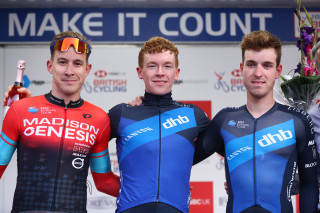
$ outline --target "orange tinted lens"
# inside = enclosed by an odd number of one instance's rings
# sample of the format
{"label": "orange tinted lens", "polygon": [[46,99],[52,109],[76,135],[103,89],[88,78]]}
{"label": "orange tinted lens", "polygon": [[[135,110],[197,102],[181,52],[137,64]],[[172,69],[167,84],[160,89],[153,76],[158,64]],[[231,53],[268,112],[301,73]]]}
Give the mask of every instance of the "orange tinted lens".
{"label": "orange tinted lens", "polygon": [[67,51],[71,45],[73,46],[77,53],[90,53],[90,49],[89,45],[85,42],[77,38],[64,38],[66,39],[62,39],[55,42],[53,49],[56,50],[63,51]]}
{"label": "orange tinted lens", "polygon": [[73,45],[75,50],[78,52],[79,52],[78,49],[78,45],[80,40],[76,38],[66,38],[62,40],[62,44],[60,50],[63,51],[67,51],[71,45]]}

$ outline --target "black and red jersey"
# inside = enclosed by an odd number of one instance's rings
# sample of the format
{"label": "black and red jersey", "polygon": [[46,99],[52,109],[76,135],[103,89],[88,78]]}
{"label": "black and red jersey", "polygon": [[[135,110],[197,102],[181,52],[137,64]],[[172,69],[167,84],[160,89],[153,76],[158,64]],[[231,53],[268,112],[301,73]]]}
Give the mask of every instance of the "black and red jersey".
{"label": "black and red jersey", "polygon": [[8,164],[16,148],[17,148],[18,173],[17,184],[15,192],[12,212],[42,210],[49,211],[70,212],[79,213],[86,212],[87,184],[86,185],[89,164],[92,171],[93,175],[105,174],[110,172],[111,168],[108,149],[108,144],[110,133],[109,117],[103,110],[81,99],[75,102],[71,102],[66,106],[63,100],[56,98],[50,93],[45,95],[24,99],[13,104],[5,117],[1,134],[0,143],[0,177]]}

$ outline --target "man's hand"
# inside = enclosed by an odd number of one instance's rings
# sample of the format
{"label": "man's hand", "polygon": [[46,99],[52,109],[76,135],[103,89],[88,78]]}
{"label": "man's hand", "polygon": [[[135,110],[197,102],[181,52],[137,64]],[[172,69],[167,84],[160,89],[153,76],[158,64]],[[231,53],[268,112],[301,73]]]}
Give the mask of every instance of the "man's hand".
{"label": "man's hand", "polygon": [[138,106],[142,104],[142,99],[143,101],[144,96],[137,96],[135,99],[127,103],[130,105],[133,106]]}
{"label": "man's hand", "polygon": [[228,193],[229,195],[227,183],[225,181],[224,183],[224,187],[227,195]]}
{"label": "man's hand", "polygon": [[[23,87],[18,89],[17,90],[19,94],[20,94],[22,98],[27,98],[32,96],[32,95],[31,91]],[[13,86],[14,85],[10,85],[8,88],[8,90],[9,91],[5,92],[3,102],[3,106],[5,106],[9,97],[9,93],[11,90]]]}

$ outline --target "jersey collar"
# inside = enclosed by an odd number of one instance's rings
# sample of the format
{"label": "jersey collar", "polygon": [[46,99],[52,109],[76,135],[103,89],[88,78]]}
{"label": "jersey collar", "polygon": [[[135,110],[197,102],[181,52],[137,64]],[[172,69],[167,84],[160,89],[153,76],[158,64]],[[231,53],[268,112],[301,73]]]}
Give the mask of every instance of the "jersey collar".
{"label": "jersey collar", "polygon": [[75,101],[70,101],[66,106],[63,99],[60,99],[52,95],[51,90],[49,93],[45,94],[45,98],[48,99],[46,100],[55,105],[57,105],[62,107],[71,108],[77,108],[82,106],[84,102],[84,100],[80,98],[79,100]]}
{"label": "jersey collar", "polygon": [[164,95],[154,95],[150,93],[146,92],[145,91],[143,102],[144,105],[155,106],[164,106],[169,105],[173,103],[172,97],[172,93],[170,92]]}

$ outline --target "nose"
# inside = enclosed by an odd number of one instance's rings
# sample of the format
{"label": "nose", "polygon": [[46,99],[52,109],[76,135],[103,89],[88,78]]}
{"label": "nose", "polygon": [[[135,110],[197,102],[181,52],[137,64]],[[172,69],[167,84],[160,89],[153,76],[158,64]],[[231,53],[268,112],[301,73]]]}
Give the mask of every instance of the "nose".
{"label": "nose", "polygon": [[164,75],[164,71],[163,67],[159,66],[156,73],[158,75]]}
{"label": "nose", "polygon": [[66,65],[65,75],[68,75],[69,76],[74,74],[73,69],[73,64],[72,63],[68,63],[67,67]]}
{"label": "nose", "polygon": [[262,74],[262,66],[261,65],[257,65],[254,73],[256,77],[257,76],[261,76]]}

